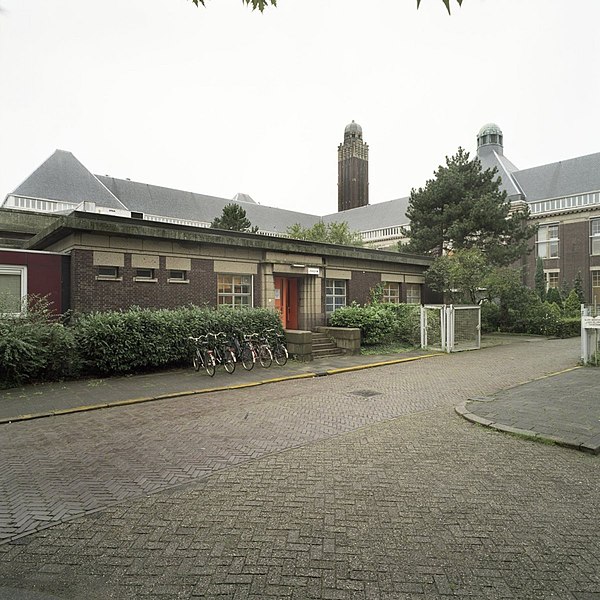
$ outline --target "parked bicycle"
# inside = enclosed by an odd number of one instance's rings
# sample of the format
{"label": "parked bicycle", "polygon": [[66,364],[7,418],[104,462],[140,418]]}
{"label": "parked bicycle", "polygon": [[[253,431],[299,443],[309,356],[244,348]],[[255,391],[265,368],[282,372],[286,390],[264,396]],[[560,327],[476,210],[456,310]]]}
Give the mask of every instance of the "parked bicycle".
{"label": "parked bicycle", "polygon": [[235,371],[236,365],[236,357],[235,348],[224,332],[219,332],[215,334],[211,333],[207,334],[209,345],[213,352],[216,364],[221,364],[227,373],[231,374]]}
{"label": "parked bicycle", "polygon": [[284,366],[287,362],[289,357],[287,349],[285,345],[285,336],[277,331],[278,330],[272,328],[265,331],[265,335],[270,346],[273,358],[278,366]]}
{"label": "parked bicycle", "polygon": [[209,376],[214,376],[216,369],[216,364],[214,354],[209,345],[207,335],[196,337],[191,336],[187,339],[191,341],[194,347],[193,349],[192,362],[195,370],[198,371],[202,368],[206,371]]}

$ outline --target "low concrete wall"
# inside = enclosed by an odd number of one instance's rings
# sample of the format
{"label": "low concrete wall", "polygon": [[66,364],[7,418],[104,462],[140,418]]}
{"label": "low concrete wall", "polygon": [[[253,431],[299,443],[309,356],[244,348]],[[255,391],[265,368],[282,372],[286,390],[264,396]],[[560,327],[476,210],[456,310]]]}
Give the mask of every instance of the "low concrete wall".
{"label": "low concrete wall", "polygon": [[286,344],[289,354],[294,358],[301,361],[312,361],[312,331],[296,330],[285,329],[284,331],[286,338]]}
{"label": "low concrete wall", "polygon": [[321,326],[316,328],[317,332],[326,334],[334,340],[338,348],[342,348],[345,352],[347,354],[355,355],[360,354],[361,340],[360,328],[346,328]]}

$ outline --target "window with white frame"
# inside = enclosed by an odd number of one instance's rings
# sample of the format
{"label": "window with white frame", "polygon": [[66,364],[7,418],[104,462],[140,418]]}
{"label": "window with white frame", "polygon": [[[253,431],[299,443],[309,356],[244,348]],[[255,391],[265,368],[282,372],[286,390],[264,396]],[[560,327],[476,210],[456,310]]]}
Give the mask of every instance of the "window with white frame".
{"label": "window with white frame", "polygon": [[559,289],[559,271],[546,271],[544,272],[546,284],[546,290],[553,289]]}
{"label": "window with white frame", "polygon": [[384,282],[382,292],[382,302],[387,303],[400,303],[400,287],[399,283],[393,282]]}
{"label": "window with white frame", "polygon": [[540,226],[538,230],[536,243],[537,249],[537,257],[542,258],[555,258],[559,256],[559,224],[549,224]]}
{"label": "window with white frame", "polygon": [[409,284],[405,284],[406,290],[406,304],[421,304],[421,284],[414,284],[407,283]]}
{"label": "window with white frame", "polygon": [[346,306],[346,280],[336,279],[326,279],[325,285],[326,289],[325,298],[325,302],[326,314],[329,315],[339,308]]}
{"label": "window with white frame", "polygon": [[253,306],[253,300],[252,291],[253,287],[252,282],[253,279],[251,275],[239,275],[217,274],[217,302],[218,306],[228,306],[238,308]]}
{"label": "window with white frame", "polygon": [[591,229],[591,255],[600,255],[600,218],[598,219],[593,219],[590,221]]}
{"label": "window with white frame", "polygon": [[0,265],[0,314],[11,315],[21,315],[24,309],[23,301],[27,294],[27,266]]}
{"label": "window with white frame", "polygon": [[155,269],[149,268],[136,268],[135,271],[134,281],[141,282],[157,282],[156,274]]}
{"label": "window with white frame", "polygon": [[170,283],[189,283],[187,275],[187,271],[178,269],[170,269],[168,273],[168,277],[167,281]]}
{"label": "window with white frame", "polygon": [[592,270],[591,273],[591,292],[592,290],[591,298],[592,304],[600,304],[600,270]]}
{"label": "window with white frame", "polygon": [[115,281],[119,281],[123,278],[120,277],[119,267],[115,266],[101,266],[96,267],[97,271],[96,279],[99,280]]}

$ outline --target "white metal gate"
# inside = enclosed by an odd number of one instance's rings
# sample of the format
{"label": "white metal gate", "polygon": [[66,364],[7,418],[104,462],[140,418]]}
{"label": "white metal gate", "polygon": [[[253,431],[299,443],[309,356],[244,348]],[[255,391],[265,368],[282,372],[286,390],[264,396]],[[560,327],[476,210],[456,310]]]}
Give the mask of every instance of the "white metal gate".
{"label": "white metal gate", "polygon": [[587,306],[581,305],[581,357],[583,364],[592,364],[598,366],[600,365],[600,307],[596,306]]}
{"label": "white metal gate", "polygon": [[423,305],[421,309],[421,348],[437,348],[443,351],[450,352],[479,349],[481,342],[481,313],[480,306],[466,305],[462,306],[446,305]]}

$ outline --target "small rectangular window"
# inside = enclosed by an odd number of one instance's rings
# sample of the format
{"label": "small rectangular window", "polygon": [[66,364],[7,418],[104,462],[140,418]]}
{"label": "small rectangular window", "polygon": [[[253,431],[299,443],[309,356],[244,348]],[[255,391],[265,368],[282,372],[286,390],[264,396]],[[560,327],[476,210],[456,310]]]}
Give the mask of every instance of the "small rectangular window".
{"label": "small rectangular window", "polygon": [[116,279],[119,275],[119,271],[118,267],[106,266],[98,266],[98,276],[104,278]]}
{"label": "small rectangular window", "polygon": [[187,283],[188,281],[187,275],[187,271],[183,270],[174,270],[169,270],[168,281],[170,283]]}
{"label": "small rectangular window", "polygon": [[155,273],[155,269],[145,268],[135,268],[135,274],[134,281],[147,281],[156,282]]}

